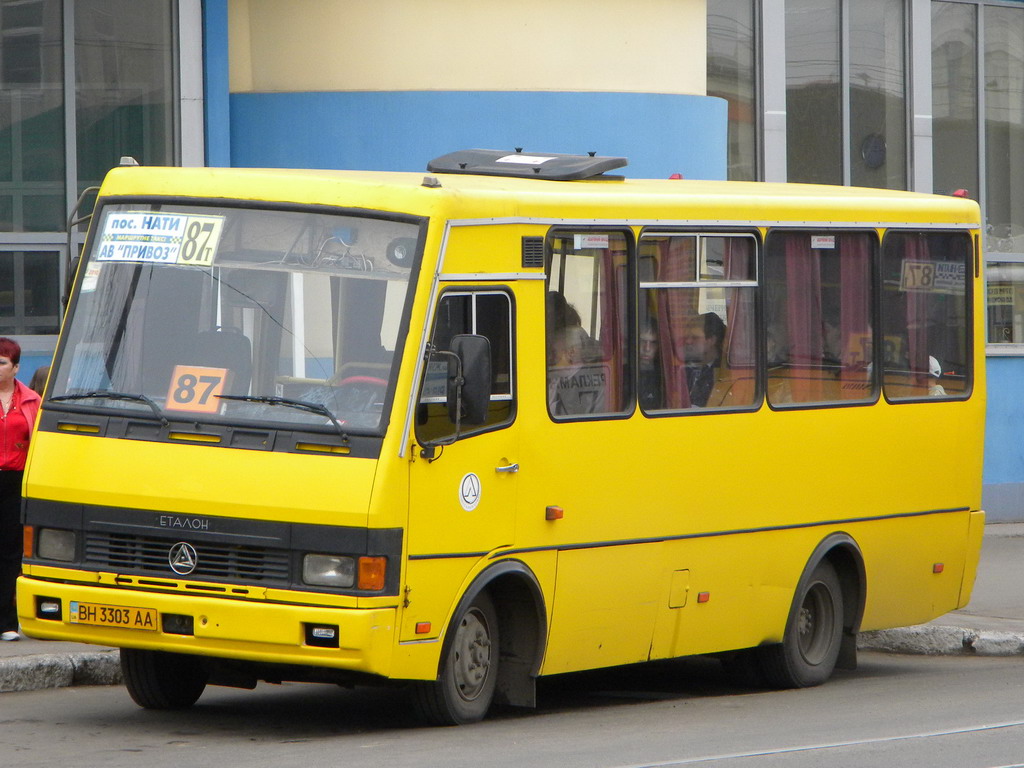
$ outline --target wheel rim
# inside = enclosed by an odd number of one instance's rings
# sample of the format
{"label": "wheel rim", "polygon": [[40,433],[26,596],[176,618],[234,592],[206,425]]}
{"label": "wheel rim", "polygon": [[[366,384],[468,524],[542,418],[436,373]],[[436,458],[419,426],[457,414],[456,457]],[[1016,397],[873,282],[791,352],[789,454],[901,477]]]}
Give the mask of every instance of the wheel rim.
{"label": "wheel rim", "polygon": [[460,623],[455,637],[452,651],[454,680],[460,696],[467,701],[475,700],[485,688],[491,666],[491,649],[490,634],[485,618],[480,611],[474,608],[466,613]]}
{"label": "wheel rim", "polygon": [[815,665],[822,663],[828,656],[836,620],[835,610],[831,593],[825,585],[819,582],[810,587],[801,605],[798,618],[798,641],[800,654],[808,664]]}

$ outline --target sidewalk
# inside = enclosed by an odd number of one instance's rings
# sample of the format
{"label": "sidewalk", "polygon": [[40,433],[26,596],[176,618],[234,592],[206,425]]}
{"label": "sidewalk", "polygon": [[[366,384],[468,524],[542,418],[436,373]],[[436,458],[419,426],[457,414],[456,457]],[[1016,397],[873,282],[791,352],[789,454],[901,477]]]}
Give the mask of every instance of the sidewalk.
{"label": "sidewalk", "polygon": [[[1024,524],[991,524],[986,527],[981,559],[971,603],[967,608],[950,613],[925,625],[861,634],[860,649],[897,653],[948,655],[1024,655],[1024,555]],[[36,640],[23,637],[19,642],[0,642],[0,693],[79,685],[116,685],[121,681],[118,652],[114,649],[74,643]]]}
{"label": "sidewalk", "polygon": [[862,634],[859,639],[860,649],[915,654],[1024,655],[1024,523],[997,523],[986,526],[980,562],[971,601],[966,608],[947,614],[924,625]]}

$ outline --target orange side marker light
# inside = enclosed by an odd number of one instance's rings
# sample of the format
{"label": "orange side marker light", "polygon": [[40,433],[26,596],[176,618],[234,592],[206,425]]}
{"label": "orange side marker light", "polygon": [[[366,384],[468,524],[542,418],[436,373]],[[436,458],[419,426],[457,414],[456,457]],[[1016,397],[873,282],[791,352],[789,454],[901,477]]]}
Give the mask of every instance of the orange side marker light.
{"label": "orange side marker light", "polygon": [[710,592],[700,592],[697,596],[697,600],[698,604],[707,603],[710,599]]}
{"label": "orange side marker light", "polygon": [[564,515],[564,510],[560,506],[547,506],[545,512],[545,519],[549,521],[562,519]]}
{"label": "orange side marker light", "polygon": [[384,557],[375,557],[365,556],[359,558],[358,565],[358,588],[364,590],[381,590],[385,587],[386,565],[387,559]]}
{"label": "orange side marker light", "polygon": [[941,574],[944,570],[944,563],[934,563],[932,569],[934,574]]}

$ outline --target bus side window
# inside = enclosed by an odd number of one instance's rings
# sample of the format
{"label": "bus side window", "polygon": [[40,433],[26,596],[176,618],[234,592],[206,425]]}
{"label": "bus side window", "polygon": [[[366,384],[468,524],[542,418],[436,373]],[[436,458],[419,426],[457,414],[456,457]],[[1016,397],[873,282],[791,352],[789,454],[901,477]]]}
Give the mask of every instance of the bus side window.
{"label": "bus side window", "polygon": [[631,383],[628,375],[627,338],[628,243],[623,232],[558,232],[548,239],[548,265],[546,306],[547,382],[549,414],[557,420],[624,413],[629,410]]}
{"label": "bus side window", "polygon": [[[484,291],[472,292],[451,291],[443,293],[438,304],[430,346],[437,351],[448,351],[453,337],[460,334],[478,334],[486,337],[490,342],[492,378],[490,404],[484,425],[462,426],[461,434],[474,433],[512,422],[515,409],[512,331],[512,304],[510,295],[501,291]],[[455,425],[449,418],[447,403],[447,385],[448,357],[431,353],[427,358],[417,411],[416,435],[421,443],[442,440],[454,435]]]}
{"label": "bus side window", "polygon": [[968,331],[969,311],[967,288],[972,252],[971,238],[964,232],[918,232],[889,230],[883,241],[882,275],[883,293],[882,299],[883,361],[885,395],[889,400],[924,399],[967,396],[971,391],[972,377]]}
{"label": "bus side window", "polygon": [[744,234],[729,235],[645,232],[640,241],[641,264],[638,399],[643,411],[755,407],[760,401],[756,377],[755,302],[757,286],[755,237]]}
{"label": "bus side window", "polygon": [[775,229],[767,237],[765,264],[765,312],[767,343],[767,396],[771,406],[872,401],[877,397],[872,370],[872,318],[873,309],[872,266],[877,240],[873,232],[812,231]]}

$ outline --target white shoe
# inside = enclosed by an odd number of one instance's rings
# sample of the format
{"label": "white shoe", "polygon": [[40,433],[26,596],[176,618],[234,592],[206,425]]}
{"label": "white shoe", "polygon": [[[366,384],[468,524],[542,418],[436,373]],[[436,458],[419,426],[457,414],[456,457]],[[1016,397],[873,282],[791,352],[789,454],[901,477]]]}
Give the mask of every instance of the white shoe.
{"label": "white shoe", "polygon": [[0,636],[0,641],[20,641],[20,634],[16,631],[4,631]]}

